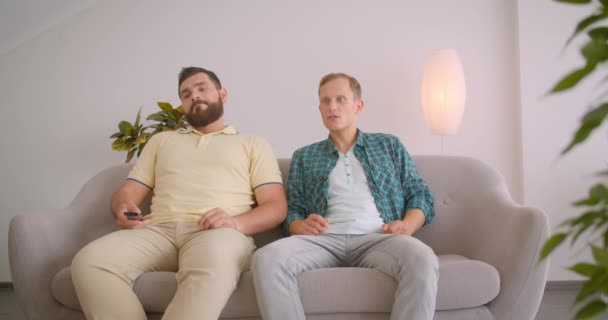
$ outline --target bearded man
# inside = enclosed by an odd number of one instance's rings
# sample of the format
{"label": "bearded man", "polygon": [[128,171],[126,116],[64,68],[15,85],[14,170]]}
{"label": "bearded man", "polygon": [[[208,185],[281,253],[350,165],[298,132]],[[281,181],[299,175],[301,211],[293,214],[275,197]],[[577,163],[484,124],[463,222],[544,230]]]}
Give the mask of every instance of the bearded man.
{"label": "bearded man", "polygon": [[[242,272],[248,269],[255,246],[250,236],[276,227],[285,219],[287,210],[286,200],[278,165],[269,143],[257,136],[237,133],[234,127],[224,124],[223,107],[228,95],[216,74],[203,68],[187,67],[179,73],[178,92],[189,125],[187,129],[158,133],[152,137],[121,187],[112,195],[111,206],[119,230],[97,239],[80,250],[72,262],[72,277],[79,300],[87,319],[138,320],[147,319],[144,309],[132,289],[135,279],[144,272],[163,271],[176,271],[177,291],[161,319],[217,319],[236,286]],[[142,216],[139,206],[153,190],[150,214]]]}

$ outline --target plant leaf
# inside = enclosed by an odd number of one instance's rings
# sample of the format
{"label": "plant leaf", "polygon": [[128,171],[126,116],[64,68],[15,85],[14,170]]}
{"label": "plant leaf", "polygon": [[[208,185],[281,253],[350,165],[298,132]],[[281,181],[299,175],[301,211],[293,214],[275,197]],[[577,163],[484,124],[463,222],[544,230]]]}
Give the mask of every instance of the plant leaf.
{"label": "plant leaf", "polygon": [[148,139],[148,135],[147,134],[143,134],[139,136],[138,136],[134,143],[137,144],[139,144],[146,143]]}
{"label": "plant leaf", "polygon": [[590,211],[584,213],[577,217],[571,220],[570,225],[573,227],[580,224],[585,224],[593,220],[598,217],[599,217],[599,213],[596,211]]}
{"label": "plant leaf", "polygon": [[595,264],[587,263],[579,263],[575,265],[568,268],[570,270],[580,275],[591,278],[590,277],[596,272],[598,268]]}
{"label": "plant leaf", "polygon": [[599,28],[594,28],[590,30],[587,32],[590,38],[603,38],[604,40],[608,39],[608,27],[597,27]]}
{"label": "plant leaf", "polygon": [[124,136],[121,132],[117,132],[110,136],[111,140],[113,138],[120,138]]}
{"label": "plant leaf", "polygon": [[607,199],[608,201],[608,188],[601,184],[595,184],[590,191],[590,196],[596,198],[603,199]]}
{"label": "plant leaf", "polygon": [[[591,245],[591,248],[594,259],[601,265],[606,268],[608,268],[608,253],[606,250],[594,245]],[[608,272],[606,275],[608,276]]]}
{"label": "plant leaf", "polygon": [[607,305],[603,302],[600,300],[594,300],[589,303],[579,310],[575,316],[575,319],[590,319],[606,311],[606,309]]}
{"label": "plant leaf", "polygon": [[594,37],[587,43],[582,47],[581,52],[585,58],[588,64],[595,64],[600,63],[608,59],[608,46],[604,37]]}
{"label": "plant leaf", "polygon": [[595,293],[599,292],[604,284],[608,279],[608,274],[604,268],[599,268],[593,275],[590,279],[586,280],[581,288],[578,293],[576,299],[576,304],[582,301],[586,298]]}
{"label": "plant leaf", "polygon": [[600,106],[586,113],[583,118],[580,126],[576,132],[572,140],[569,144],[561,153],[562,155],[568,152],[575,146],[581,143],[587,139],[592,132],[594,130],[599,127],[608,114],[608,103],[605,103]]}
{"label": "plant leaf", "polygon": [[133,157],[135,153],[138,150],[134,148],[134,149],[129,150],[125,163],[129,163]]}
{"label": "plant leaf", "polygon": [[126,151],[129,149],[127,144],[125,140],[122,138],[117,138],[112,144],[112,149],[116,151]]}
{"label": "plant leaf", "polygon": [[545,259],[550,253],[566,239],[567,235],[566,233],[557,233],[550,237],[545,243],[541,251],[540,257],[539,260],[541,261]]}
{"label": "plant leaf", "polygon": [[175,122],[179,122],[179,121],[183,115],[183,112],[181,112],[177,109],[173,109],[175,110],[172,110],[172,114],[174,118],[177,121]]}
{"label": "plant leaf", "polygon": [[149,115],[146,119],[148,120],[157,121],[166,121],[167,119],[167,114],[162,111],[160,111]]}
{"label": "plant leaf", "polygon": [[592,218],[592,219],[584,221],[579,227],[578,231],[571,237],[571,246],[574,245],[574,244],[580,235],[586,231],[593,223],[595,219],[595,217],[589,217]]}
{"label": "plant leaf", "polygon": [[594,23],[600,21],[604,19],[608,16],[605,12],[601,11],[600,13],[593,15],[587,17],[579,22],[576,27],[574,32],[573,33],[569,38],[566,43],[566,46],[581,32]]}
{"label": "plant leaf", "polygon": [[569,89],[573,87],[581,80],[591,73],[595,68],[595,64],[588,64],[583,67],[573,71],[564,77],[551,89],[550,93],[555,93],[563,91]]}
{"label": "plant leaf", "polygon": [[137,153],[138,158],[139,157],[143,150],[147,142],[145,143],[140,144],[138,149],[139,149]]}
{"label": "plant leaf", "polygon": [[140,123],[141,113],[141,109],[142,111],[143,106],[141,106],[136,116],[136,120],[134,124],[134,127],[138,127]]}
{"label": "plant leaf", "polygon": [[132,124],[127,121],[121,121],[119,124],[119,131],[126,136],[130,135],[130,132],[132,128]]}
{"label": "plant leaf", "polygon": [[600,201],[600,199],[590,197],[590,198],[583,199],[578,201],[573,204],[575,206],[593,206],[597,205]]}
{"label": "plant leaf", "polygon": [[170,103],[166,102],[157,102],[157,104],[161,110],[167,113],[171,113],[173,109],[172,105]]}

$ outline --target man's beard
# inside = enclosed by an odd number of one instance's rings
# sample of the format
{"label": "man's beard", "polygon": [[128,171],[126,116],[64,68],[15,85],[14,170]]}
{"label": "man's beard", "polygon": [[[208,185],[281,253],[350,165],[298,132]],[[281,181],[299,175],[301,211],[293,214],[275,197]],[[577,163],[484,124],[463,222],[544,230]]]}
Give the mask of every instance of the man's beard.
{"label": "man's beard", "polygon": [[[220,118],[223,114],[223,103],[219,97],[217,101],[213,103],[209,103],[201,101],[196,101],[192,106],[190,111],[185,114],[186,119],[191,126],[195,128],[203,127],[208,125],[214,122]],[[207,109],[203,109],[203,104],[207,105]]]}

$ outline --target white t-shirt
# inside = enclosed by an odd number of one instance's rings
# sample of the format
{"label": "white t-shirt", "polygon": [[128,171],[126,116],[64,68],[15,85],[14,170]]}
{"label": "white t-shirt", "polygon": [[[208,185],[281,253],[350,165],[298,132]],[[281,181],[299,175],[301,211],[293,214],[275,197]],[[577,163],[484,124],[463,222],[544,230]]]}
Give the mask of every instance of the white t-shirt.
{"label": "white t-shirt", "polygon": [[363,168],[351,149],[344,155],[339,153],[339,159],[329,175],[328,209],[326,217],[329,221],[329,226],[325,233],[342,234],[364,234],[380,232],[383,221],[376,206],[364,172]]}

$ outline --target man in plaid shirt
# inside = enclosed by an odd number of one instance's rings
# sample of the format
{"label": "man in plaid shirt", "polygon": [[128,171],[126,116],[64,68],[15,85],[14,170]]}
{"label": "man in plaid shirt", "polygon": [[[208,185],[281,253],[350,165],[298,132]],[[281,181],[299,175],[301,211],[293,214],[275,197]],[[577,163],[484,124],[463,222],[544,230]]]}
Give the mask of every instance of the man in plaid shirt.
{"label": "man in plaid shirt", "polygon": [[329,138],[297,150],[293,155],[288,180],[288,217],[284,224],[285,232],[293,235],[263,247],[255,254],[252,266],[259,308],[264,320],[305,319],[305,314],[298,293],[297,278],[300,273],[314,269],[346,266],[376,269],[396,279],[398,283],[390,319],[432,319],[434,314],[438,274],[438,261],[431,248],[411,236],[434,217],[433,196],[426,184],[418,174],[414,163],[398,138],[389,134],[365,133],[357,128],[357,119],[364,107],[360,85],[356,79],[343,73],[332,73],[322,78],[319,87],[319,108],[324,124],[329,131]]}

